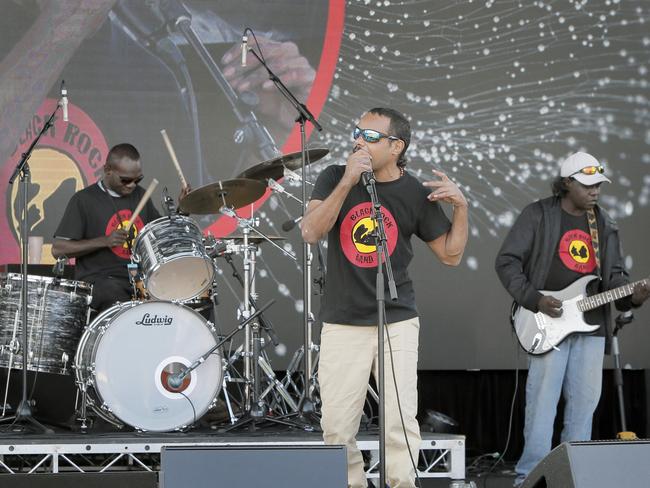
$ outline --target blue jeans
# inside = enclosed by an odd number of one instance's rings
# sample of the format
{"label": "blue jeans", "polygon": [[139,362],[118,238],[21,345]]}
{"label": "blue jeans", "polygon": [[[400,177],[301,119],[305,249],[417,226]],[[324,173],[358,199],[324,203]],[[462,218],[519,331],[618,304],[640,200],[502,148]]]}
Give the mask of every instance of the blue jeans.
{"label": "blue jeans", "polygon": [[530,356],[527,382],[524,436],[525,440],[524,450],[515,468],[518,476],[515,482],[515,486],[521,483],[528,474],[551,450],[554,423],[559,399],[561,392],[565,400],[565,407],[561,442],[591,440],[593,414],[599,401],[602,384],[602,372],[605,338],[585,335],[573,335],[564,340],[559,346],[559,351],[554,350],[542,356]]}

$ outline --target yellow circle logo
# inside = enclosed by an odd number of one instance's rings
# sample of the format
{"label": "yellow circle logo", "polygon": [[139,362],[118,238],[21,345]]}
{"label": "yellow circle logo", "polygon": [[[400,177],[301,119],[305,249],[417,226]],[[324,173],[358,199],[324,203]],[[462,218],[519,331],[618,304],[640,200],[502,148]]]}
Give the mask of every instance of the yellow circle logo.
{"label": "yellow circle logo", "polygon": [[572,240],[570,244],[569,249],[570,254],[575,261],[579,263],[583,264],[588,262],[590,257],[589,249],[585,242],[581,240]]}
{"label": "yellow circle logo", "polygon": [[361,219],[353,226],[352,233],[352,239],[355,247],[358,252],[363,254],[367,254],[376,252],[375,239],[373,233],[375,226],[374,222],[371,218],[368,217]]}

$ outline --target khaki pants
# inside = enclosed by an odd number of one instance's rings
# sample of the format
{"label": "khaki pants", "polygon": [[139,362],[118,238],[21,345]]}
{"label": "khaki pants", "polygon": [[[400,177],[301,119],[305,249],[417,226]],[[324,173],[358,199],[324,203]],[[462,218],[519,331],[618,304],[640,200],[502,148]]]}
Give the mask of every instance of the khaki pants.
{"label": "khaki pants", "polygon": [[[348,486],[354,488],[367,487],[361,454],[356,445],[356,438],[365,400],[371,371],[378,379],[377,360],[377,328],[370,326],[324,324],[321,333],[321,346],[318,374],[322,404],[322,426],[325,444],[346,444],[348,459]],[[417,370],[419,319],[415,318],[390,324],[386,328],[390,337],[395,375],[399,391],[399,397],[406,431],[414,462],[417,464],[421,440],[417,419]],[[385,339],[385,390],[386,466],[387,480],[391,488],[414,487],[415,475],[406,445],[398,408],[388,343]]]}

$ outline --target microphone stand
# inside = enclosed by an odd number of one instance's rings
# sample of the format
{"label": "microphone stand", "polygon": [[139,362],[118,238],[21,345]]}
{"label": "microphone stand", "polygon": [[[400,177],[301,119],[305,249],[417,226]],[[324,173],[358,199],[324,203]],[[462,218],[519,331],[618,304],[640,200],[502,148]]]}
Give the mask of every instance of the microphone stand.
{"label": "microphone stand", "polygon": [[617,433],[617,439],[624,440],[634,440],[638,439],[636,433],[628,430],[625,410],[623,374],[620,357],[620,351],[618,337],[618,333],[622,330],[624,326],[630,323],[634,320],[633,312],[629,311],[618,315],[615,320],[615,327],[612,335],[611,352],[614,358],[614,375],[619,412],[621,431]]}
{"label": "microphone stand", "polygon": [[182,385],[183,381],[191,372],[197,368],[216,350],[231,339],[234,335],[243,329],[248,324],[259,316],[276,301],[275,300],[271,300],[240,323],[236,328],[223,338],[214,346],[202,355],[188,367],[186,367],[177,373],[169,376],[167,380],[168,385],[173,389],[177,389]]}
{"label": "microphone stand", "polygon": [[[304,356],[303,366],[306,386],[298,404],[300,417],[304,420],[307,414],[312,414],[315,410],[315,403],[312,397],[311,390],[307,385],[310,381],[312,360],[311,355],[311,326],[312,322],[307,304],[310,299],[310,288],[309,279],[305,272],[310,264],[311,251],[308,243],[303,242],[302,249],[303,291],[303,296]],[[280,92],[295,109],[298,114],[296,121],[300,128],[301,154],[302,182],[301,188],[302,192],[302,216],[306,215],[307,205],[306,172],[307,163],[306,158],[306,142],[305,125],[309,121],[318,131],[322,131],[322,127],[308,109],[305,104],[301,103],[271,69],[261,56],[251,48],[247,50],[255,57],[266,70],[271,80]]]}
{"label": "microphone stand", "polygon": [[383,271],[383,267],[385,263],[389,290],[391,300],[397,300],[397,293],[387,243],[387,239],[384,226],[384,218],[376,190],[374,173],[368,172],[363,175],[363,183],[370,195],[373,209],[372,218],[375,224],[374,234],[376,246],[377,266],[376,289],[378,327],[378,368],[379,376],[378,380],[379,428],[379,467],[380,487],[384,488],[386,484],[385,447],[385,374],[384,347],[385,325],[385,291]]}
{"label": "microphone stand", "polygon": [[62,100],[59,100],[55,109],[45,123],[42,128],[29,147],[21,156],[20,160],[8,182],[11,186],[19,175],[23,194],[23,218],[21,224],[22,266],[21,313],[22,329],[21,333],[22,345],[22,393],[21,400],[16,410],[15,415],[2,419],[2,423],[11,420],[15,423],[22,422],[27,423],[46,434],[54,434],[52,430],[46,427],[33,417],[32,410],[27,397],[27,372],[28,362],[27,358],[29,350],[27,329],[28,321],[28,250],[29,229],[28,208],[29,203],[28,192],[31,173],[28,162],[35,147],[44,133],[52,126],[57,112],[62,105]]}

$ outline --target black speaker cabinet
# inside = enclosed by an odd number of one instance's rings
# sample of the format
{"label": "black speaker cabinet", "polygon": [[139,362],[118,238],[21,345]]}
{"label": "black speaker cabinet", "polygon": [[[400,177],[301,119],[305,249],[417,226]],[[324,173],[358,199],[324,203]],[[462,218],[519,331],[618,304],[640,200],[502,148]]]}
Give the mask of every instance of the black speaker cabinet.
{"label": "black speaker cabinet", "polygon": [[273,445],[254,446],[167,446],[161,450],[160,488],[232,488],[267,488],[271,487],[284,488],[347,488],[347,469],[346,450],[343,446]]}
{"label": "black speaker cabinet", "polygon": [[650,440],[641,440],[637,441],[599,441],[563,443],[552,451],[534,468],[521,486],[521,488],[630,488],[650,486]]}

